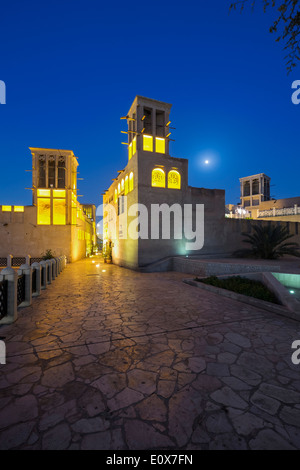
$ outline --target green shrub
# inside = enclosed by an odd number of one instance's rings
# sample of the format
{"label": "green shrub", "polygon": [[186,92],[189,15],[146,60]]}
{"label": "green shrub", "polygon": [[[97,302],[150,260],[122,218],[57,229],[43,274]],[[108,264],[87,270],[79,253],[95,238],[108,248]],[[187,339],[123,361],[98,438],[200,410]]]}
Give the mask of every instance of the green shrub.
{"label": "green shrub", "polygon": [[270,302],[279,304],[279,302],[274,294],[270,291],[266,287],[262,282],[258,281],[252,280],[238,276],[233,276],[229,278],[225,279],[221,279],[215,276],[211,276],[205,279],[197,278],[194,280],[217,287],[229,290],[234,292],[252,297]]}
{"label": "green shrub", "polygon": [[46,252],[42,254],[42,259],[45,260],[53,259],[55,257],[54,254],[51,249],[47,249],[49,250],[46,250]]}

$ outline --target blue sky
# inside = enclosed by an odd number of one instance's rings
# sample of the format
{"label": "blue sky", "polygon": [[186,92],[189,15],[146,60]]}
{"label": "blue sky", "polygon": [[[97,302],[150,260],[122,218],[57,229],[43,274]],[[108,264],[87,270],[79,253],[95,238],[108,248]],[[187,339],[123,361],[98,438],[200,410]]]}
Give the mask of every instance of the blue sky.
{"label": "blue sky", "polygon": [[[0,52],[0,80],[5,81],[7,89],[7,105],[0,105],[0,147],[1,169],[0,204],[31,204],[31,179],[31,155],[28,147],[72,149],[79,160],[81,202],[101,204],[101,192],[110,185],[111,180],[127,163],[126,147],[121,144],[124,124],[119,117],[126,114],[136,94],[172,103],[171,121],[174,128],[170,150],[171,156],[189,158],[189,184],[193,186],[226,189],[226,203],[237,203],[239,198],[239,177],[264,172],[271,177],[271,194],[276,198],[299,196],[299,133],[300,105],[291,104],[292,82],[300,78],[300,65],[288,76],[286,71],[282,46],[269,31],[275,13],[272,9],[264,15],[259,1],[253,14],[248,7],[243,14],[228,11],[231,0],[216,0],[158,1],[104,2],[97,0],[11,1],[1,5]],[[210,165],[202,164],[208,157]]]}

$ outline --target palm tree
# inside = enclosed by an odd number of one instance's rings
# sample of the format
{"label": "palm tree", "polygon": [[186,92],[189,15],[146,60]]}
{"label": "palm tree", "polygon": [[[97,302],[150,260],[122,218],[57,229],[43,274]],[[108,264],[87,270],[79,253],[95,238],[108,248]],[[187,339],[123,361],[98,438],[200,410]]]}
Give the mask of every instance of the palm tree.
{"label": "palm tree", "polygon": [[290,242],[285,242],[294,235],[289,234],[287,228],[280,225],[267,225],[267,226],[255,225],[253,227],[253,234],[242,232],[243,236],[248,237],[243,242],[251,245],[251,248],[239,250],[234,253],[235,256],[242,257],[250,257],[268,259],[276,259],[285,255],[290,255],[300,257],[300,247],[298,243]]}

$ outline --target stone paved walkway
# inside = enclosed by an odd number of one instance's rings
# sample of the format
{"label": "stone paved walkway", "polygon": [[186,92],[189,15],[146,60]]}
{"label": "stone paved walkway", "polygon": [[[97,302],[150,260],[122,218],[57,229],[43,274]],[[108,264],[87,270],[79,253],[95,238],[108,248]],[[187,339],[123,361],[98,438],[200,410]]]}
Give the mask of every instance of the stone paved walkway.
{"label": "stone paved walkway", "polygon": [[0,449],[291,449],[300,448],[300,367],[291,363],[292,342],[300,338],[300,323],[193,287],[183,283],[184,274],[174,273],[141,274],[111,265],[97,265],[90,260],[84,260],[68,266],[49,288],[27,308],[20,309],[17,323],[0,328],[0,336],[5,338],[7,349],[7,365],[0,365]]}

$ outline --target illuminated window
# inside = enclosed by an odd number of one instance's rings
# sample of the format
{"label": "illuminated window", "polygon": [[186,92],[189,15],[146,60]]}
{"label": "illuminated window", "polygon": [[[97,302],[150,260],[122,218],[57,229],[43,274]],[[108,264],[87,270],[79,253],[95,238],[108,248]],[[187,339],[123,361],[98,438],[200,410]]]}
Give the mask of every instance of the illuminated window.
{"label": "illuminated window", "polygon": [[24,212],[24,206],[14,206],[14,212]]}
{"label": "illuminated window", "polygon": [[3,205],[2,207],[2,211],[5,212],[11,212],[12,208],[12,207],[7,205]]}
{"label": "illuminated window", "polygon": [[164,138],[156,137],[155,140],[155,148],[157,153],[161,153],[165,154],[165,140]]}
{"label": "illuminated window", "polygon": [[50,197],[50,190],[46,189],[38,189],[37,192],[37,196],[40,197]]}
{"label": "illuminated window", "polygon": [[133,154],[132,149],[132,143],[130,143],[128,147],[129,157],[129,161],[131,159]]}
{"label": "illuminated window", "polygon": [[121,191],[124,191],[124,179],[122,179],[121,182]]}
{"label": "illuminated window", "polygon": [[134,184],[134,176],[132,171],[129,176],[129,192],[133,190]]}
{"label": "illuminated window", "polygon": [[65,199],[53,199],[53,224],[56,225],[65,225],[66,223],[66,208]]}
{"label": "illuminated window", "polygon": [[114,194],[114,202],[117,203],[118,196],[117,189],[115,189]]}
{"label": "illuminated window", "polygon": [[155,187],[165,187],[165,172],[160,168],[154,168],[152,172],[152,186]]}
{"label": "illuminated window", "polygon": [[143,135],[143,150],[145,151],[149,151],[153,152],[153,137],[149,135]]}
{"label": "illuminated window", "polygon": [[37,223],[41,225],[49,225],[50,223],[50,198],[38,198],[37,201]]}
{"label": "illuminated window", "polygon": [[171,170],[168,174],[168,188],[175,189],[180,189],[181,187],[181,177],[179,172],[175,170]]}
{"label": "illuminated window", "polygon": [[118,184],[118,194],[120,194],[121,190],[121,186],[119,182]]}
{"label": "illuminated window", "polygon": [[134,155],[136,152],[136,138],[135,136],[132,142],[132,154]]}
{"label": "illuminated window", "polygon": [[125,178],[125,195],[129,194],[128,193],[128,188],[129,190],[128,185],[128,174]]}
{"label": "illuminated window", "polygon": [[53,197],[56,198],[65,198],[66,194],[65,190],[53,190]]}

